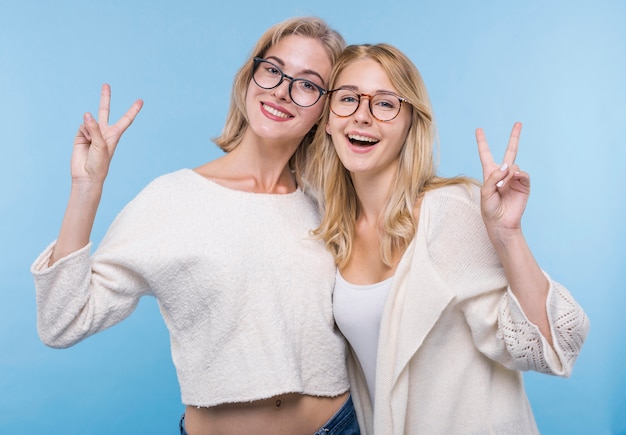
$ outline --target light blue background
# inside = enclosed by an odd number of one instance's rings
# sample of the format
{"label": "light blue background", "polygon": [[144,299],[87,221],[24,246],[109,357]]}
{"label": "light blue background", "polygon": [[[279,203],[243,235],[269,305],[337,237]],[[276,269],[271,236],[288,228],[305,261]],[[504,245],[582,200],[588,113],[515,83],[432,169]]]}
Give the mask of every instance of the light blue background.
{"label": "light blue background", "polygon": [[0,433],[57,434],[174,434],[183,409],[169,352],[169,338],[154,299],[145,299],[128,320],[67,350],[48,349],[37,338],[33,283],[28,269],[37,254],[56,237],[69,191],[69,163],[72,141],[84,111],[96,111],[102,82],[112,84],[112,120],[116,120],[137,97],[145,100],[145,107],[117,149],[92,238],[97,243],[118,211],[153,177],[183,167],[194,167],[220,154],[209,139],[219,134],[227,111],[232,78],[261,33],[270,25],[290,16],[314,14],[326,19],[351,42],[391,42],[407,53],[423,73],[435,110],[441,141],[441,174],[481,176],[473,129],[484,126],[495,156],[500,159],[514,121],[524,122],[518,163],[532,175],[533,190],[524,220],[525,233],[542,267],[568,287],[587,312],[593,325],[572,377],[566,380],[535,374],[526,375],[527,391],[543,434],[626,434],[625,231],[626,111],[626,2],[619,0],[573,1],[458,1],[388,0],[283,2],[197,1],[18,1],[0,0],[0,211],[1,274],[0,323]]}

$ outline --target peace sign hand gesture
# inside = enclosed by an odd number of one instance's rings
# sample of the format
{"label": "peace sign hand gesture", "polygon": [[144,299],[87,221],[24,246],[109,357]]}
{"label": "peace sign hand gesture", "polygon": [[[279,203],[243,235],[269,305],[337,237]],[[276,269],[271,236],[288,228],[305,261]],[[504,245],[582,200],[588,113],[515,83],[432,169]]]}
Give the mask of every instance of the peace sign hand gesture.
{"label": "peace sign hand gesture", "polygon": [[522,124],[517,121],[513,127],[505,154],[503,164],[497,164],[493,158],[483,130],[479,128],[475,131],[479,155],[483,170],[483,184],[481,190],[481,210],[483,219],[490,237],[503,241],[508,235],[521,232],[521,219],[527,203],[530,192],[530,178],[528,174],[521,171],[515,163]]}
{"label": "peace sign hand gesture", "polygon": [[130,108],[115,124],[109,125],[111,90],[109,84],[104,84],[102,88],[97,122],[89,112],[84,115],[84,122],[80,127],[74,141],[74,148],[71,160],[71,173],[73,182],[93,182],[102,184],[107,175],[113,154],[122,135],[131,124],[141,109],[143,104],[142,100],[137,100]]}
{"label": "peace sign hand gesture", "polygon": [[80,127],[74,140],[74,145],[71,161],[72,186],[70,192],[70,196],[57,241],[49,261],[50,266],[59,259],[86,246],[89,241],[99,202],[101,198],[104,181],[107,175],[113,154],[122,135],[132,123],[139,112],[143,104],[142,100],[137,100],[123,116],[114,125],[109,125],[111,89],[106,83],[102,88],[97,122],[90,113],[85,113],[84,122]]}
{"label": "peace sign hand gesture", "polygon": [[476,129],[476,138],[483,171],[484,180],[481,189],[481,213],[489,236],[505,271],[510,288],[517,298],[520,305],[530,322],[538,326],[542,334],[551,346],[553,342],[550,324],[547,316],[546,303],[550,285],[546,277],[534,258],[521,230],[521,221],[530,193],[530,179],[528,174],[521,171],[515,163],[522,123],[516,122],[513,127],[505,154],[503,164],[499,165],[494,161],[482,129]]}

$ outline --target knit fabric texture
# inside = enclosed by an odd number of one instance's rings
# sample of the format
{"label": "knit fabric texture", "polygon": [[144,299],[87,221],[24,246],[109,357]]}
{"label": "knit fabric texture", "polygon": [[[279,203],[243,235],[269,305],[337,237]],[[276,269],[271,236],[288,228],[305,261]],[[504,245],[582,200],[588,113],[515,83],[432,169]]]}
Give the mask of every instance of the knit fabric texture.
{"label": "knit fabric texture", "polygon": [[37,258],[31,269],[35,282],[38,313],[38,330],[43,343],[53,347],[68,347],[97,332],[114,325],[130,315],[143,295],[155,296],[170,334],[172,359],[175,365],[184,404],[207,407],[223,403],[248,402],[290,392],[319,396],[336,396],[348,390],[344,340],[334,325],[331,300],[335,274],[333,259],[321,242],[310,237],[309,231],[319,223],[319,217],[314,203],[300,190],[287,194],[260,194],[232,190],[210,181],[189,169],[183,169],[156,179],[121,211],[94,253],[90,255],[91,244],[47,267],[54,242]]}
{"label": "knit fabric texture", "polygon": [[421,206],[417,232],[398,265],[382,316],[377,360],[375,405],[371,403],[362,372],[353,354],[348,358],[353,399],[363,434],[522,434],[526,435],[539,433],[524,389],[522,372],[528,370],[560,376],[569,376],[588,332],[589,322],[585,313],[566,288],[546,275],[550,286],[546,304],[554,345],[550,346],[537,327],[528,320],[507,281],[503,268],[488,236],[481,216],[479,187],[458,185],[440,188],[426,193]]}

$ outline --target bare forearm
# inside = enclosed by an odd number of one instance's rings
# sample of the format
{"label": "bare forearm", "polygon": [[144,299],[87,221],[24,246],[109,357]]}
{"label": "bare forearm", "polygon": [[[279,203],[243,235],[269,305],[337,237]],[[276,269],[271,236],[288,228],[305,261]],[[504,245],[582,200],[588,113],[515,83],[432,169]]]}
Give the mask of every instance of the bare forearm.
{"label": "bare forearm", "polygon": [[535,259],[520,229],[519,230],[508,234],[503,238],[492,238],[496,250],[502,263],[512,291],[518,300],[524,312],[530,321],[539,327],[542,334],[552,346],[552,339],[546,307],[546,302],[550,284]]}
{"label": "bare forearm", "polygon": [[49,266],[53,265],[58,260],[82,248],[88,244],[102,193],[102,185],[97,183],[73,183],[72,186],[68,203],[54,250],[49,261]]}
{"label": "bare forearm", "polygon": [[97,122],[90,113],[85,113],[83,117],[83,123],[79,128],[75,138],[71,162],[72,185],[68,204],[56,245],[49,261],[50,266],[60,259],[84,247],[89,241],[98,206],[101,198],[104,181],[108,173],[109,166],[113,155],[121,136],[132,123],[143,106],[143,100],[137,100],[125,114],[113,125],[108,124],[109,118],[111,90],[109,84],[104,84],[102,88]]}

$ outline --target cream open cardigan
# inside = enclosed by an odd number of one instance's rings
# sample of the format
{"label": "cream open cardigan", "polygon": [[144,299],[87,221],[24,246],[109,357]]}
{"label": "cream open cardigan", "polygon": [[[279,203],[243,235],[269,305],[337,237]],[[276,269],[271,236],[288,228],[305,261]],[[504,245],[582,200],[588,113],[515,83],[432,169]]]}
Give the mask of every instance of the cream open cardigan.
{"label": "cream open cardigan", "polygon": [[585,313],[563,286],[551,280],[547,307],[554,343],[554,351],[535,327],[528,321],[507,285],[505,274],[487,235],[480,213],[479,192],[476,187],[455,186],[438,189],[426,194],[422,204],[417,233],[400,262],[383,313],[378,350],[375,411],[371,406],[365,380],[353,354],[349,359],[352,394],[363,433],[380,435],[495,434],[529,435],[538,432],[523,386],[521,370],[531,370],[568,377],[586,336],[589,324]]}

